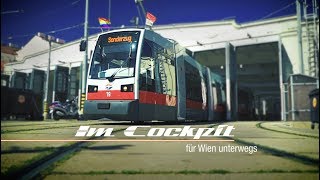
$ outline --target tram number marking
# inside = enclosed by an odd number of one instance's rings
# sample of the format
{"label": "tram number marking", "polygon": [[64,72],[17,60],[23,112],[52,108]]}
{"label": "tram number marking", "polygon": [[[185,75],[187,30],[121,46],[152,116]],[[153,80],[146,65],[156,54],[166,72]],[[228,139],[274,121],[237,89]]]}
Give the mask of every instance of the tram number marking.
{"label": "tram number marking", "polygon": [[106,92],[106,96],[109,97],[111,97],[111,92]]}

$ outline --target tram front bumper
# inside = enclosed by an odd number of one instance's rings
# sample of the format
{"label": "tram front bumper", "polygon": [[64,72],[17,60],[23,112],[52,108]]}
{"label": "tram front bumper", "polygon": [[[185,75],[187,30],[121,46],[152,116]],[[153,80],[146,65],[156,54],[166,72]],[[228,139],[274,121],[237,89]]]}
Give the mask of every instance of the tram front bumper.
{"label": "tram front bumper", "polygon": [[121,120],[136,121],[139,113],[139,108],[138,104],[139,104],[138,100],[124,100],[120,101],[112,100],[86,100],[84,103],[84,115],[85,119],[95,119],[108,118],[114,120]]}

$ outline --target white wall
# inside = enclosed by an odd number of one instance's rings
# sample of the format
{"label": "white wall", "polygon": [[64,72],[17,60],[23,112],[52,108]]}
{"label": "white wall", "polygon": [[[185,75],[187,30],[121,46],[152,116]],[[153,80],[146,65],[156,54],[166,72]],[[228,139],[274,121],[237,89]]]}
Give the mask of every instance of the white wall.
{"label": "white wall", "polygon": [[[51,70],[55,69],[56,64],[57,65],[64,66],[68,67],[70,65],[73,67],[80,66],[80,65],[84,58],[84,52],[80,52],[79,49],[80,41],[78,40],[60,46],[55,48],[52,48],[51,55],[51,61],[50,68]],[[33,54],[29,56],[23,57],[25,58],[21,61],[16,63],[11,63],[5,66],[5,72],[7,72],[7,74],[12,74],[13,70],[15,69],[20,71],[21,72],[31,72],[33,68],[44,70],[46,71],[47,69],[48,61],[49,57],[48,50],[46,50],[41,52]],[[89,52],[94,49],[95,40],[95,36],[89,39],[89,43],[88,49],[89,47]]]}

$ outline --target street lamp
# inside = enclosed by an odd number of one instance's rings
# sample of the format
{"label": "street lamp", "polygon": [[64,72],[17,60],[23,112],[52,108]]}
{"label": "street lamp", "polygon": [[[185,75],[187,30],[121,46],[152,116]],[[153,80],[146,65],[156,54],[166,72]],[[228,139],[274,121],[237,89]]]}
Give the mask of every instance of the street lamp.
{"label": "street lamp", "polygon": [[47,118],[48,114],[48,106],[47,101],[48,103],[49,87],[50,70],[51,58],[51,46],[53,40],[54,42],[55,38],[52,36],[48,35],[47,38],[47,39],[49,43],[48,61],[47,71],[46,82],[46,86],[44,98],[43,109],[43,117],[46,118]]}

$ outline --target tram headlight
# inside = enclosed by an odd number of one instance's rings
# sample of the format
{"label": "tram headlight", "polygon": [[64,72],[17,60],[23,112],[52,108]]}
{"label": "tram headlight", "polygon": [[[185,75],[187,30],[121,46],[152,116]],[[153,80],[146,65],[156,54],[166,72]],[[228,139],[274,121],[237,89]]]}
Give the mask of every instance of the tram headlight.
{"label": "tram headlight", "polygon": [[130,85],[121,85],[121,92],[133,92],[133,84],[128,84]]}
{"label": "tram headlight", "polygon": [[88,85],[88,92],[98,92],[98,86],[96,86]]}

